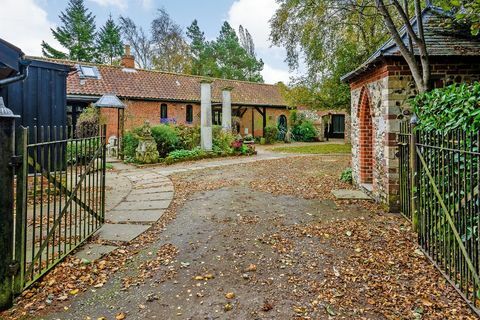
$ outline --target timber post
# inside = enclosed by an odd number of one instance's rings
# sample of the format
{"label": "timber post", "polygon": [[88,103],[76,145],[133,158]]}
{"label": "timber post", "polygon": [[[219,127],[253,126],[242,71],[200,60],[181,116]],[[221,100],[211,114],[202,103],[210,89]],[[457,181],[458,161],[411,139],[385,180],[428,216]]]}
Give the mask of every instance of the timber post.
{"label": "timber post", "polygon": [[417,134],[415,129],[418,122],[418,119],[414,113],[410,121],[410,129],[411,131],[409,145],[409,151],[410,183],[410,203],[412,219],[412,227],[415,232],[419,231],[418,230],[418,217],[419,219],[417,201],[416,187],[417,171],[418,167],[417,162],[417,152],[416,148],[417,140]]}
{"label": "timber post", "polygon": [[14,163],[14,140],[15,120],[18,116],[14,115],[11,110],[5,107],[2,96],[0,99],[0,183],[2,186],[2,192],[0,192],[0,310],[5,310],[12,306],[13,300],[13,255],[14,233]]}

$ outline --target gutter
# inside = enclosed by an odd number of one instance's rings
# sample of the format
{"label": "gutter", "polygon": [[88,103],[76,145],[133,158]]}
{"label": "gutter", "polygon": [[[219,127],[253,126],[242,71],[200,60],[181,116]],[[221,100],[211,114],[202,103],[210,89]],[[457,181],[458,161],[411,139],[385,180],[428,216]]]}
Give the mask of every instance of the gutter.
{"label": "gutter", "polygon": [[21,81],[27,78],[29,73],[28,71],[31,61],[25,60],[20,60],[19,65],[20,63],[20,72],[15,76],[0,80],[0,87],[2,87],[16,82]]}

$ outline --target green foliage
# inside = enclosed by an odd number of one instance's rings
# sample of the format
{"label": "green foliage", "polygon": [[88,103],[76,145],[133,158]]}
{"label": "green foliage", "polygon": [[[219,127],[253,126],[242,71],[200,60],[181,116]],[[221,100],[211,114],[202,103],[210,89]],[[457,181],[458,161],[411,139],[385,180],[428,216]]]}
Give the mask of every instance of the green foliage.
{"label": "green foliage", "polygon": [[66,58],[73,60],[90,62],[94,60],[96,56],[95,41],[95,16],[86,8],[83,0],[70,0],[65,12],[61,12],[60,17],[61,25],[52,30],[54,38],[64,47],[68,50],[68,53],[64,53],[52,47],[44,41],[42,43],[42,53],[47,57],[63,59]]}
{"label": "green foliage", "polygon": [[[125,159],[126,162],[134,162],[136,150],[139,144],[138,135],[135,131],[125,133],[124,137],[123,138],[123,152]],[[138,133],[138,128],[137,131]]]}
{"label": "green foliage", "polygon": [[271,38],[274,45],[284,47],[287,52],[287,61],[290,67],[294,69],[299,67],[299,61],[304,60],[307,68],[307,74],[296,80],[291,91],[287,93],[287,101],[293,106],[303,105],[312,108],[348,108],[350,96],[348,86],[340,81],[340,77],[358,66],[370,56],[387,38],[382,17],[377,11],[373,0],[363,1],[360,5],[357,1],[307,0],[278,0],[279,6],[271,22]]}
{"label": "green foliage", "polygon": [[113,64],[115,59],[120,58],[123,53],[123,44],[121,40],[120,27],[116,25],[116,24],[110,15],[104,26],[100,30],[96,41],[98,50],[98,62],[103,63]]}
{"label": "green foliage", "polygon": [[235,137],[231,133],[223,131],[221,126],[214,126],[213,129],[213,151],[219,154],[230,154],[232,153],[232,149],[231,147],[232,143],[235,139]]}
{"label": "green foliage", "polygon": [[177,148],[180,144],[180,140],[178,136],[177,132],[174,127],[167,125],[161,125],[152,127],[151,129],[153,138],[154,138],[157,145],[157,149],[161,158],[166,157],[169,153]]}
{"label": "green foliage", "polygon": [[258,60],[247,52],[241,45],[238,37],[235,31],[226,20],[222,26],[219,36],[213,44],[218,67],[218,75],[215,76],[226,79],[247,80],[257,82],[263,82],[263,78],[261,74],[264,64],[262,60]]}
{"label": "green foliage", "polygon": [[300,114],[295,110],[293,110],[290,115],[290,120],[292,131],[292,135],[294,140],[308,142],[315,141],[318,135],[317,131],[311,120],[305,118],[304,114]]}
{"label": "green foliage", "polygon": [[347,183],[352,183],[353,181],[352,170],[351,168],[347,168],[341,173],[340,180]]}
{"label": "green foliage", "polygon": [[243,141],[247,142],[251,142],[255,141],[255,139],[253,135],[251,134],[247,134],[243,139]]}
{"label": "green foliage", "polygon": [[182,149],[190,150],[195,148],[199,146],[200,144],[201,138],[200,127],[196,126],[194,127],[190,127],[182,125],[180,125],[175,127],[179,140],[179,147]]}
{"label": "green foliage", "polygon": [[100,138],[95,138],[93,139],[88,139],[76,141],[69,141],[66,146],[66,151],[65,158],[68,164],[86,164],[93,159],[94,154],[100,145]]}
{"label": "green foliage", "polygon": [[266,144],[273,144],[276,140],[278,133],[278,128],[275,126],[266,126],[265,129],[265,136],[264,134]]}
{"label": "green foliage", "polygon": [[468,132],[477,132],[480,128],[480,83],[476,82],[470,85],[466,84],[456,84],[443,88],[430,91],[419,95],[410,101],[419,119],[419,128],[429,131],[445,131],[460,128]]}
{"label": "green foliage", "polygon": [[188,73],[191,67],[191,57],[189,45],[184,37],[182,28],[172,19],[165,9],[157,9],[157,15],[151,24],[151,34],[152,64],[154,69],[171,72]]}
{"label": "green foliage", "polygon": [[205,151],[198,147],[190,150],[187,150],[183,149],[175,150],[169,153],[165,160],[165,163],[170,164],[177,162],[184,161],[199,160],[205,158],[209,156]]}
{"label": "green foliage", "polygon": [[447,0],[443,2],[443,7],[447,10],[452,9],[455,13],[455,22],[461,26],[465,26],[469,27],[472,35],[476,36],[480,35],[480,0]]}
{"label": "green foliage", "polygon": [[240,31],[243,40],[241,41],[232,27],[226,21],[222,26],[220,33],[216,40],[212,41],[206,41],[204,34],[200,29],[196,20],[194,20],[190,27],[187,28],[187,36],[190,40],[190,48],[192,55],[192,74],[204,76],[208,76],[228,79],[254,81],[255,82],[263,82],[263,78],[261,74],[264,64],[262,60],[258,60],[255,56],[253,50],[251,37],[247,30]]}
{"label": "green foliage", "polygon": [[90,107],[85,108],[78,118],[76,126],[76,136],[79,138],[85,138],[94,136],[98,135],[98,131],[100,123],[100,117],[98,109],[92,105],[88,106]]}
{"label": "green foliage", "polygon": [[187,29],[187,36],[190,40],[190,50],[192,57],[191,73],[195,75],[210,76],[215,75],[217,68],[215,58],[213,53],[213,49],[210,43],[206,41],[205,36],[203,31],[199,28],[197,20],[194,20],[191,25]]}

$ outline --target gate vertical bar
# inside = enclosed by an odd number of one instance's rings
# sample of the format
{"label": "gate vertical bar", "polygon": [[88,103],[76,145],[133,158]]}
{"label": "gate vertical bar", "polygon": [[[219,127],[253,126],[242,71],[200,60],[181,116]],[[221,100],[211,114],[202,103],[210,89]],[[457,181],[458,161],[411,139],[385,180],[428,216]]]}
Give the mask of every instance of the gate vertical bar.
{"label": "gate vertical bar", "polygon": [[417,153],[416,149],[417,141],[417,136],[415,128],[417,123],[416,116],[414,115],[411,120],[410,124],[411,126],[410,130],[411,130],[410,140],[409,144],[410,144],[409,160],[410,172],[411,176],[410,177],[411,207],[410,211],[412,219],[412,226],[414,231],[418,231],[418,212],[416,202],[417,199],[416,194],[416,188],[417,184],[415,182],[417,178]]}
{"label": "gate vertical bar", "polygon": [[17,171],[16,200],[15,233],[15,260],[19,265],[19,269],[14,278],[14,291],[17,295],[22,292],[25,281],[26,247],[26,234],[27,194],[28,172],[28,156],[27,152],[28,138],[28,128],[23,128],[22,126],[18,133],[16,146],[17,154],[22,159],[22,164]]}
{"label": "gate vertical bar", "polygon": [[14,153],[14,141],[15,137],[14,133],[15,121],[16,116],[9,109],[4,106],[3,100],[0,96],[0,182],[3,188],[2,192],[0,192],[0,311],[9,308],[13,302],[13,279],[12,274],[13,252],[14,230],[14,168],[12,164]]}
{"label": "gate vertical bar", "polygon": [[106,195],[105,191],[106,181],[106,128],[107,129],[106,125],[102,125],[100,132],[100,142],[102,150],[102,178],[101,193],[102,191],[101,198],[101,223],[102,225],[105,221],[105,211]]}

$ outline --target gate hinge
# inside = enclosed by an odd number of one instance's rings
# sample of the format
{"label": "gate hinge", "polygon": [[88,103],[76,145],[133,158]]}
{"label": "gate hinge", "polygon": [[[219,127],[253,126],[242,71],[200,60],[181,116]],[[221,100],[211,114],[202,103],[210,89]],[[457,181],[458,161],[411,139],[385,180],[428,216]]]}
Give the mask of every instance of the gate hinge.
{"label": "gate hinge", "polygon": [[20,267],[20,266],[19,262],[14,260],[9,266],[9,271],[11,276],[14,276],[18,274]]}
{"label": "gate hinge", "polygon": [[12,156],[11,158],[11,162],[10,165],[15,168],[17,168],[21,166],[23,162],[23,157],[20,155],[16,156]]}

